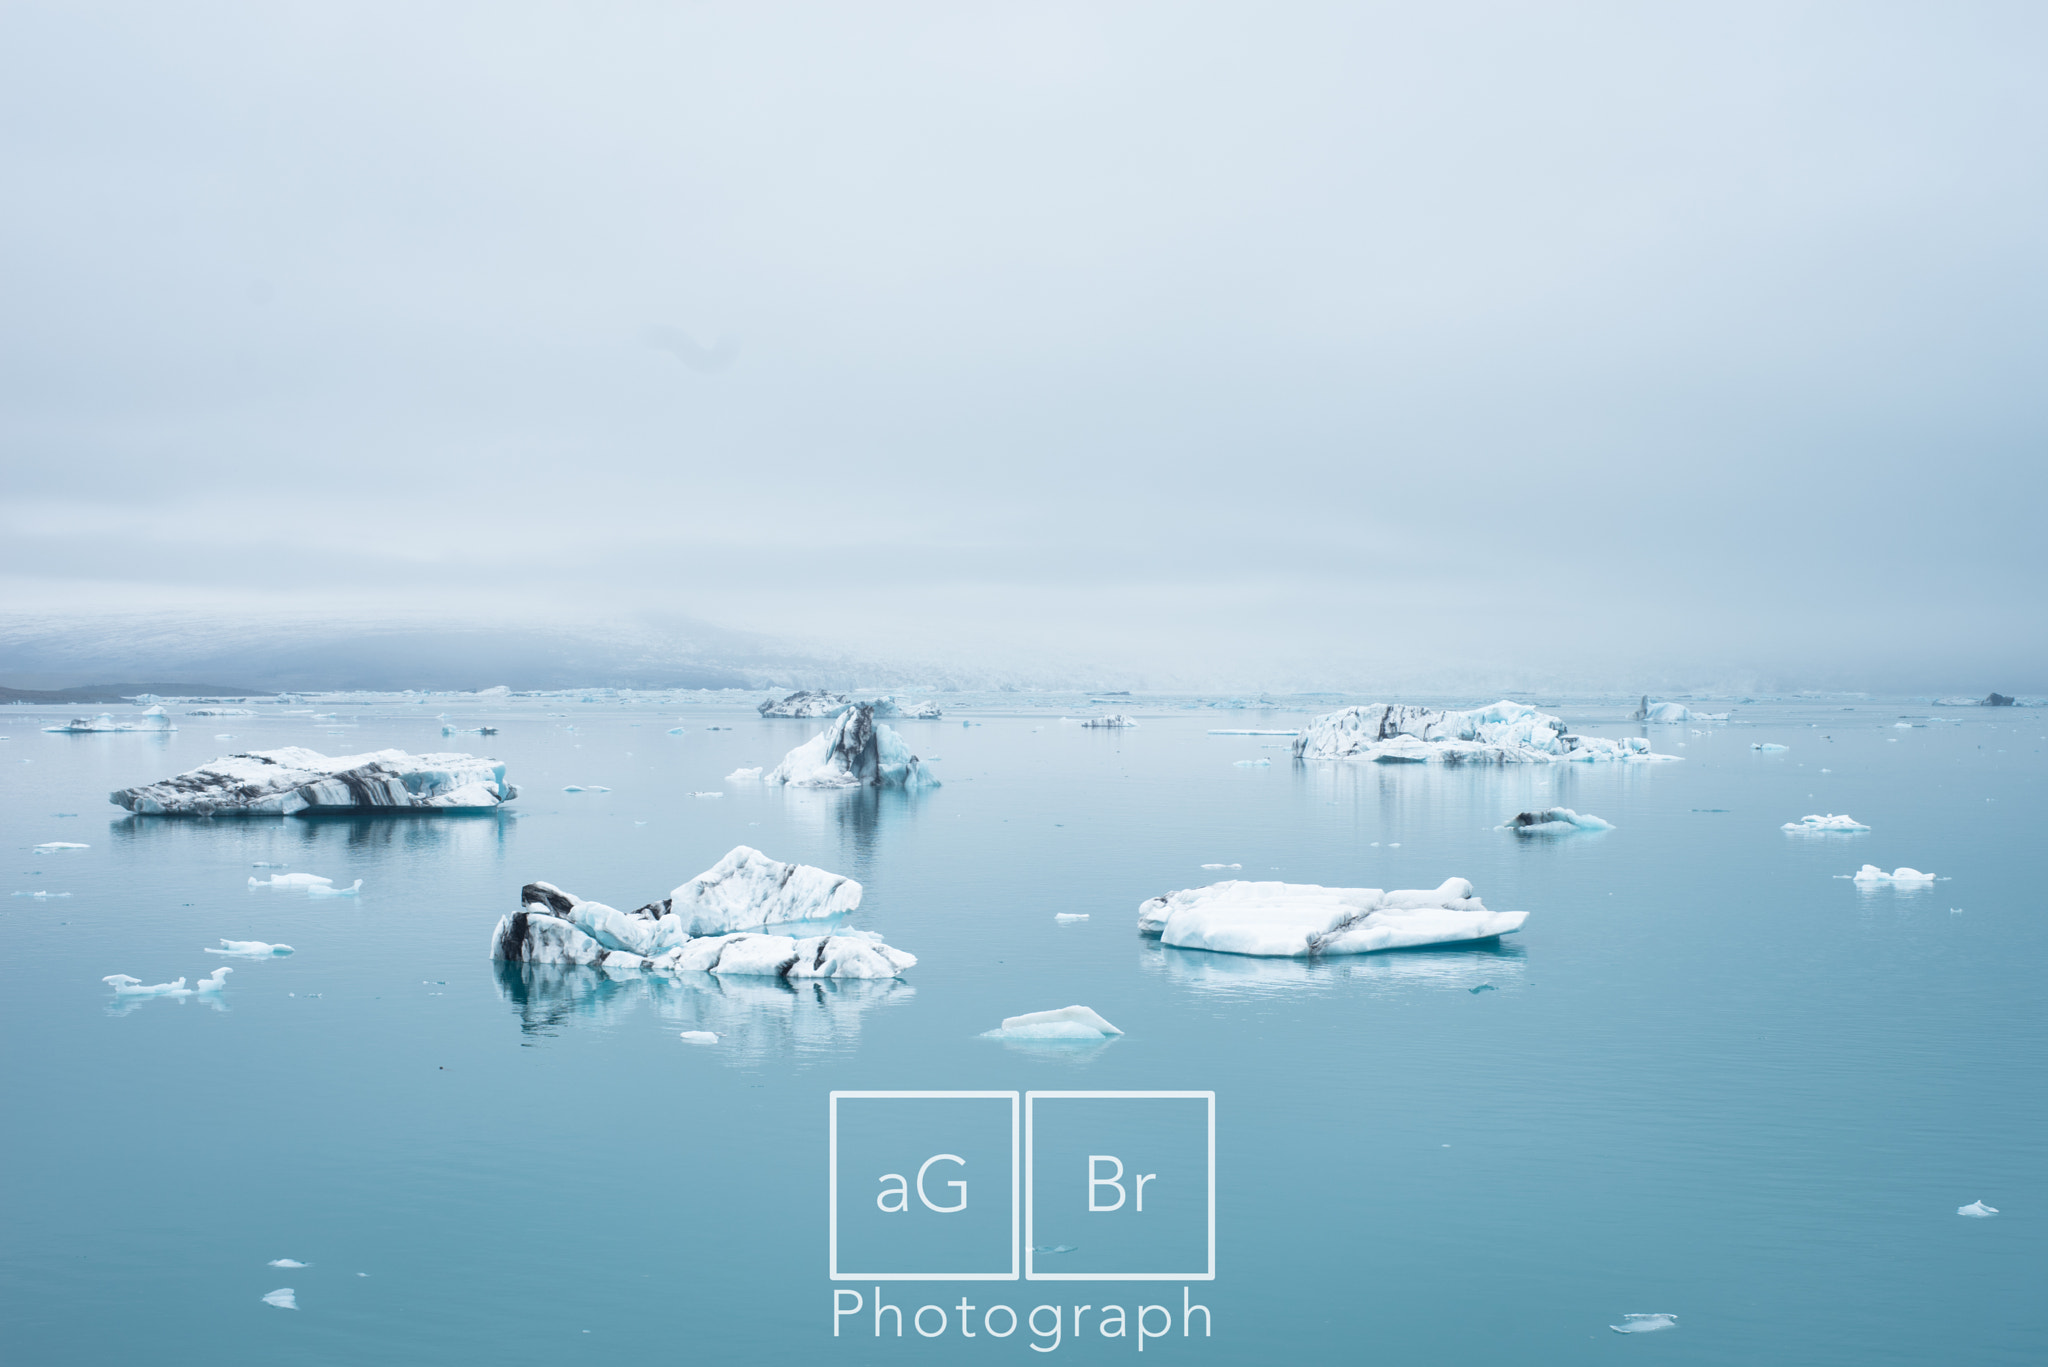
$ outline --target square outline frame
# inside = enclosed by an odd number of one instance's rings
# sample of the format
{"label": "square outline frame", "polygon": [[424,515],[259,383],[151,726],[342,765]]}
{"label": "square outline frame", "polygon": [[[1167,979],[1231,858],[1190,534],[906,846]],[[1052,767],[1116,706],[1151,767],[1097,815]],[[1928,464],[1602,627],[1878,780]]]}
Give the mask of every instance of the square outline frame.
{"label": "square outline frame", "polygon": [[[1019,1167],[1020,1163],[1019,1128],[1020,1094],[1013,1090],[834,1090],[829,1092],[828,1169],[828,1279],[836,1281],[982,1281],[1019,1280],[1018,1262],[1020,1207]],[[1011,1225],[1010,1233],[1011,1270],[1006,1273],[869,1273],[841,1272],[838,1257],[838,1106],[840,1099],[1007,1099],[1010,1103],[1011,1164],[1010,1169]]]}
{"label": "square outline frame", "polygon": [[[1213,1281],[1216,1277],[1215,1186],[1216,1164],[1215,1135],[1216,1100],[1214,1091],[1126,1091],[1026,1091],[1024,1101],[1025,1196],[1024,1201],[1024,1279],[1036,1281]],[[1174,1273],[1037,1273],[1033,1261],[1033,1167],[1032,1163],[1033,1103],[1039,1099],[1199,1099],[1207,1101],[1208,1172],[1207,1195],[1208,1260],[1206,1272]]]}

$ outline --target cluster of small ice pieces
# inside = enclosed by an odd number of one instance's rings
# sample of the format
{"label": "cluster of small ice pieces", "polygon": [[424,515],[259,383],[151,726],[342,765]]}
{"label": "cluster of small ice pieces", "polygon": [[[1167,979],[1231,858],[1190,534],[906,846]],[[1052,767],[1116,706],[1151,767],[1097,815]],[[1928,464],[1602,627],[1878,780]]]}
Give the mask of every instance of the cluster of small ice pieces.
{"label": "cluster of small ice pieces", "polygon": [[1926,873],[1907,867],[1899,867],[1888,873],[1874,865],[1864,864],[1858,872],[1851,876],[1858,883],[1922,884],[1936,882],[1936,874]]}
{"label": "cluster of small ice pieces", "polygon": [[1556,807],[1539,811],[1523,811],[1502,826],[1520,835],[1541,835],[1564,834],[1582,831],[1604,831],[1613,829],[1612,824],[1596,816],[1578,813],[1571,808]]}
{"label": "cluster of small ice pieces", "polygon": [[126,732],[164,732],[176,730],[161,706],[151,706],[134,720],[117,721],[111,714],[101,714],[95,718],[73,718],[64,725],[45,727],[44,731],[54,733],[82,734]]}
{"label": "cluster of small ice pieces", "polygon": [[1080,1004],[1063,1008],[1024,1014],[1003,1019],[1000,1028],[982,1033],[984,1038],[1039,1041],[1099,1041],[1124,1033],[1093,1010]]}
{"label": "cluster of small ice pieces", "polygon": [[1485,908],[1466,879],[1453,877],[1434,890],[1382,890],[1268,882],[1228,881],[1151,898],[1140,905],[1138,927],[1142,934],[1158,936],[1167,946],[1263,957],[1308,957],[1354,954],[1492,939],[1521,929],[1526,911],[1493,912]]}
{"label": "cluster of small ice pieces", "polygon": [[858,908],[863,888],[854,880],[810,866],[780,863],[749,847],[739,845],[711,869],[675,889],[668,897],[627,912],[576,897],[546,883],[529,883],[522,891],[523,910],[500,919],[492,934],[490,958],[507,962],[794,978],[894,978],[917,963],[914,956],[886,945],[872,932],[841,930],[805,937],[753,932],[752,928],[831,920]]}
{"label": "cluster of small ice pieces", "polygon": [[758,711],[764,717],[787,718],[819,718],[835,716],[853,706],[867,706],[875,716],[914,719],[938,719],[943,715],[937,704],[929,701],[916,703],[900,702],[890,695],[884,695],[867,702],[857,702],[847,695],[821,690],[802,690],[778,699],[768,699],[759,704]]}
{"label": "cluster of small ice pieces", "polygon": [[1084,720],[1080,724],[1085,728],[1121,729],[1138,727],[1138,723],[1122,713],[1114,713]]}
{"label": "cluster of small ice pieces", "polygon": [[1784,823],[1781,830],[1798,833],[1867,832],[1871,827],[1855,821],[1851,816],[1830,814],[1822,815],[1810,814],[1795,822]]}
{"label": "cluster of small ice pieces", "polygon": [[931,775],[897,732],[876,720],[872,706],[861,702],[840,713],[824,731],[789,751],[779,766],[766,775],[765,782],[815,788],[888,787],[911,789],[939,786],[939,780]]}
{"label": "cluster of small ice pieces", "polygon": [[410,754],[394,749],[333,758],[299,746],[227,756],[161,782],[112,792],[110,802],[140,814],[174,816],[267,816],[325,812],[397,812],[459,813],[491,810],[519,796],[517,787],[504,781],[505,763],[461,753]]}
{"label": "cluster of small ice pieces", "polygon": [[1457,712],[1404,704],[1377,704],[1349,707],[1313,718],[1294,743],[1295,757],[1319,760],[1360,759],[1382,762],[1547,763],[1561,761],[1657,761],[1681,758],[1651,753],[1648,741],[1639,737],[1603,738],[1569,734],[1561,720],[1527,705],[1504,700],[1484,707]]}

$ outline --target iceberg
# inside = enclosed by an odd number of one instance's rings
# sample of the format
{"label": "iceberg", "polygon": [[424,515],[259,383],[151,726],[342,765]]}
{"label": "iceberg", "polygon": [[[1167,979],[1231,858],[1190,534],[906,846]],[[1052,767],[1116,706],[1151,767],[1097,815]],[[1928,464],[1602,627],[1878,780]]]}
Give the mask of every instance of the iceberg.
{"label": "iceberg", "polygon": [[296,1304],[294,1288],[280,1288],[265,1294],[261,1299],[263,1303],[276,1307],[295,1311],[300,1308]]}
{"label": "iceberg", "polygon": [[1615,1332],[1626,1334],[1655,1332],[1677,1327],[1677,1315],[1661,1313],[1634,1313],[1623,1315],[1624,1324],[1608,1326]]}
{"label": "iceberg", "polygon": [[1979,1200],[1967,1205],[1956,1208],[1958,1215],[1971,1218],[1988,1218],[1999,1214],[1998,1208],[1992,1208]]}
{"label": "iceberg", "polygon": [[226,977],[234,971],[231,967],[221,966],[196,982],[196,992],[204,994],[217,994],[224,989]]}
{"label": "iceberg", "polygon": [[709,1044],[716,1044],[719,1036],[714,1032],[706,1030],[685,1030],[678,1033],[681,1039],[692,1043]]}
{"label": "iceberg", "polygon": [[1803,833],[1825,833],[1840,832],[1845,833],[1868,832],[1871,828],[1856,821],[1848,815],[1818,815],[1810,814],[1795,822],[1784,823],[1780,829],[1788,832]]}
{"label": "iceberg", "polygon": [[248,716],[254,715],[252,709],[228,707],[204,708],[188,709],[185,714],[189,717],[215,717]]}
{"label": "iceberg", "polygon": [[1169,946],[1252,956],[1303,958],[1364,953],[1493,939],[1520,930],[1528,914],[1522,911],[1494,912],[1485,908],[1467,880],[1453,877],[1436,889],[1394,891],[1232,880],[1149,899],[1139,907],[1139,930]]}
{"label": "iceberg", "polygon": [[126,997],[163,996],[188,996],[193,994],[186,987],[186,979],[182,976],[171,982],[148,985],[129,975],[118,974],[104,976],[101,981],[113,987],[117,995]]}
{"label": "iceberg", "polygon": [[91,848],[89,844],[76,842],[56,841],[39,843],[32,848],[35,853],[51,853],[68,850],[79,850]]}
{"label": "iceberg", "polygon": [[1098,1041],[1124,1033],[1090,1008],[1078,1004],[1059,1009],[1036,1012],[1005,1018],[999,1029],[983,1032],[982,1038],[1021,1040]]}
{"label": "iceberg", "polygon": [[1654,761],[1680,758],[1651,753],[1648,742],[1640,737],[1604,738],[1568,734],[1562,721],[1530,706],[1505,700],[1485,707],[1463,711],[1444,711],[1406,704],[1377,704],[1349,707],[1313,718],[1293,744],[1296,758],[1321,760],[1360,759],[1386,763],[1417,762],[1506,764],[1569,761]]}
{"label": "iceberg", "polygon": [[760,766],[739,768],[725,776],[725,781],[738,783],[760,781],[764,770]]}
{"label": "iceberg", "polygon": [[1634,716],[1634,720],[1653,723],[1671,723],[1725,721],[1729,718],[1727,713],[1707,713],[1693,710],[1675,702],[1666,702],[1650,704],[1646,695]]}
{"label": "iceberg", "polygon": [[1582,831],[1604,831],[1613,829],[1611,823],[1590,814],[1580,814],[1569,808],[1555,807],[1538,811],[1523,811],[1506,823],[1502,827],[1523,836],[1565,834]]}
{"label": "iceberg", "polygon": [[291,946],[283,944],[273,944],[257,941],[239,941],[222,938],[218,948],[207,947],[204,952],[217,955],[255,959],[263,959],[288,956],[295,952]]}
{"label": "iceberg", "polygon": [[273,874],[266,880],[251,876],[246,880],[249,887],[311,888],[332,885],[333,879],[303,872],[281,874]]}
{"label": "iceberg", "polygon": [[1763,752],[1786,752],[1790,747],[1784,744],[1772,742],[1758,742],[1751,745],[1752,750]]}
{"label": "iceberg", "polygon": [[579,898],[544,882],[528,884],[522,892],[523,910],[500,919],[492,935],[491,958],[511,963],[558,964],[787,978],[893,978],[916,963],[915,957],[886,945],[872,932],[841,930],[801,938],[744,929],[832,919],[858,908],[862,890],[856,881],[805,865],[782,864],[741,845],[705,873],[676,889],[669,897],[626,912]]}
{"label": "iceberg", "polygon": [[1119,729],[1135,727],[1139,724],[1122,713],[1114,713],[1081,721],[1082,726],[1088,728]]}
{"label": "iceberg", "polygon": [[285,1268],[304,1268],[311,1265],[291,1258],[282,1258],[269,1261],[266,1266]]}
{"label": "iceberg", "polygon": [[873,700],[871,704],[877,717],[912,719],[939,719],[943,714],[935,702],[928,701],[917,703],[899,703],[893,696],[885,695]]}
{"label": "iceberg", "polygon": [[309,885],[306,890],[309,896],[318,897],[338,897],[359,895],[363,880],[358,878],[348,888],[341,888],[326,884]]}
{"label": "iceberg", "polygon": [[1239,760],[1233,762],[1235,767],[1263,767],[1270,766],[1271,759],[1263,758]]}
{"label": "iceberg", "polygon": [[493,810],[518,796],[518,787],[504,781],[504,762],[458,753],[411,754],[393,749],[332,758],[301,746],[231,755],[161,782],[112,792],[109,801],[137,814],[175,816],[261,816],[404,812],[450,814]]}
{"label": "iceberg", "polygon": [[851,701],[847,696],[820,690],[803,690],[789,694],[780,700],[771,699],[763,701],[757,708],[760,716],[782,718],[821,718],[835,715],[847,707]]}
{"label": "iceberg", "polygon": [[151,706],[133,721],[116,721],[111,714],[101,714],[96,718],[73,718],[64,725],[42,728],[45,732],[65,734],[84,734],[126,732],[164,732],[176,730],[161,706]]}
{"label": "iceberg", "polygon": [[1908,867],[1900,867],[1888,873],[1873,865],[1866,864],[1852,876],[1854,881],[1860,884],[1890,883],[1895,884],[1926,884],[1936,881],[1936,875],[1919,871]]}
{"label": "iceberg", "polygon": [[889,726],[876,722],[870,704],[854,704],[838,715],[824,731],[791,751],[763,781],[799,787],[836,788],[875,786],[914,789],[939,786],[939,781],[928,772],[900,736]]}

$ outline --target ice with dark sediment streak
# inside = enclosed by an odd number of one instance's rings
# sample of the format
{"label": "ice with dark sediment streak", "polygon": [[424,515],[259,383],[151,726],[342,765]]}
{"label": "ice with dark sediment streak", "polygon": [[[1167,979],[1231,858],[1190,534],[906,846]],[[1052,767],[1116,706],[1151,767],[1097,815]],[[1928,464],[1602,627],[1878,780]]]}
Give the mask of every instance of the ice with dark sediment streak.
{"label": "ice with dark sediment streak", "polygon": [[916,963],[916,957],[887,945],[871,932],[838,929],[801,937],[753,929],[840,918],[858,908],[863,890],[856,881],[814,867],[781,863],[742,845],[705,873],[675,889],[668,897],[626,913],[539,882],[525,886],[522,910],[499,921],[492,935],[491,957],[503,961],[787,978],[893,978]]}
{"label": "ice with dark sediment streak", "polygon": [[1520,930],[1528,913],[1521,911],[1494,912],[1484,907],[1467,880],[1453,877],[1436,889],[1386,891],[1368,888],[1337,888],[1276,882],[1229,881],[1149,899],[1139,907],[1139,932],[1158,936],[1166,946],[1262,957],[1312,958],[1488,940]]}
{"label": "ice with dark sediment streak", "polygon": [[229,755],[168,779],[110,793],[110,802],[137,814],[196,817],[415,813],[450,814],[493,810],[519,796],[517,787],[505,781],[504,762],[458,753],[411,754],[394,749],[333,758],[301,746]]}
{"label": "ice with dark sediment streak", "polygon": [[1295,757],[1313,760],[1361,759],[1385,763],[1470,763],[1491,764],[1616,761],[1645,762],[1680,758],[1652,753],[1648,741],[1638,737],[1603,738],[1570,733],[1562,720],[1527,705],[1504,700],[1484,707],[1455,712],[1405,704],[1376,704],[1346,708],[1312,718],[1294,743]]}
{"label": "ice with dark sediment streak", "polygon": [[1605,831],[1613,829],[1611,823],[1590,814],[1581,814],[1569,808],[1557,807],[1548,809],[1521,812],[1504,824],[1504,828],[1513,830],[1517,835],[1558,835],[1589,831]]}
{"label": "ice with dark sediment streak", "polygon": [[811,788],[889,787],[910,790],[939,786],[939,782],[895,730],[876,720],[871,706],[857,703],[843,711],[817,736],[788,752],[781,764],[765,776],[764,782]]}
{"label": "ice with dark sediment streak", "polygon": [[1084,728],[1107,729],[1124,729],[1136,727],[1140,724],[1123,713],[1112,713],[1084,720],[1080,723]]}

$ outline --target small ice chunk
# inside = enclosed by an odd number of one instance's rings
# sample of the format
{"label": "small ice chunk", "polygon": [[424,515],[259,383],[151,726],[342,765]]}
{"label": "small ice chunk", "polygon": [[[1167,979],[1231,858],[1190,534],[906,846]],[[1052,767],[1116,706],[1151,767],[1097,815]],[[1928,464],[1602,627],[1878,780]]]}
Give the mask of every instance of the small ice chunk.
{"label": "small ice chunk", "polygon": [[226,977],[234,971],[231,967],[221,966],[208,975],[198,980],[195,990],[200,993],[219,993],[224,989]]}
{"label": "small ice chunk", "polygon": [[764,769],[760,766],[739,768],[725,776],[725,781],[733,783],[760,781]]}
{"label": "small ice chunk", "polygon": [[261,959],[291,955],[294,951],[290,945],[274,944],[258,941],[231,940],[223,938],[219,948],[207,948],[204,952],[222,956]]}
{"label": "small ice chunk", "polygon": [[281,1288],[267,1293],[261,1298],[264,1303],[279,1308],[294,1310],[298,1309],[293,1288]]}
{"label": "small ice chunk", "polygon": [[682,735],[687,733],[685,728],[680,726],[668,729],[667,734],[672,735]]}
{"label": "small ice chunk", "polygon": [[695,798],[722,798],[725,794],[721,791],[694,791],[690,795]]}
{"label": "small ice chunk", "polygon": [[1907,867],[1898,867],[1889,874],[1874,865],[1866,864],[1852,877],[1857,883],[1932,883],[1937,876]]}
{"label": "small ice chunk", "polygon": [[1234,761],[1235,767],[1265,767],[1270,766],[1271,760],[1267,758],[1254,759]]}
{"label": "small ice chunk", "polygon": [[348,888],[340,888],[319,884],[309,886],[306,890],[310,896],[355,896],[359,894],[363,880],[358,878]]}
{"label": "small ice chunk", "polygon": [[1614,1332],[1627,1334],[1655,1332],[1677,1327],[1677,1315],[1664,1313],[1624,1314],[1623,1324],[1609,1326]]}
{"label": "small ice chunk", "polygon": [[1505,823],[1503,828],[1512,829],[1517,835],[1541,835],[1564,834],[1583,831],[1604,831],[1613,829],[1610,823],[1596,816],[1578,813],[1570,808],[1554,807],[1538,811],[1524,811]]}
{"label": "small ice chunk", "polygon": [[255,861],[250,866],[256,868],[289,868],[288,863],[283,862]]}
{"label": "small ice chunk", "polygon": [[38,899],[67,898],[71,896],[71,892],[53,892],[45,890],[32,891],[34,892],[20,891],[11,894],[16,897],[28,897]]}
{"label": "small ice chunk", "polygon": [[1090,920],[1090,915],[1086,913],[1055,913],[1055,922],[1076,922]]}
{"label": "small ice chunk", "polygon": [[182,996],[193,995],[186,987],[186,979],[182,976],[171,982],[148,985],[142,984],[140,980],[128,975],[117,974],[104,976],[102,981],[113,987],[118,996]]}
{"label": "small ice chunk", "polygon": [[680,1038],[685,1041],[698,1044],[717,1044],[718,1036],[715,1032],[704,1030],[685,1030],[680,1032]]}
{"label": "small ice chunk", "polygon": [[1242,869],[1241,863],[1206,863],[1199,866],[1205,870]]}
{"label": "small ice chunk", "polygon": [[1789,746],[1773,742],[1752,743],[1751,750],[1766,752],[1780,752],[1788,750]]}
{"label": "small ice chunk", "polygon": [[1972,1218],[1988,1218],[1999,1214],[1998,1208],[1989,1207],[1981,1199],[1957,1208],[1957,1215]]}
{"label": "small ice chunk", "polygon": [[282,1258],[269,1261],[266,1266],[284,1268],[307,1268],[309,1264],[290,1258]]}
{"label": "small ice chunk", "polygon": [[260,880],[254,877],[248,878],[248,885],[252,887],[296,887],[300,888],[331,885],[333,880],[327,877],[301,872],[282,874],[273,874],[266,880]]}
{"label": "small ice chunk", "polygon": [[73,842],[53,841],[39,844],[33,847],[35,853],[48,853],[66,850],[80,850],[90,848],[88,844]]}
{"label": "small ice chunk", "polygon": [[1870,827],[1856,821],[1848,815],[1819,815],[1809,814],[1798,821],[1785,823],[1780,829],[1790,832],[1842,832],[1849,833],[1870,831]]}
{"label": "small ice chunk", "polygon": [[601,793],[612,791],[607,787],[600,785],[568,785],[562,790],[566,793],[592,792]]}
{"label": "small ice chunk", "polygon": [[984,1038],[1036,1040],[1101,1040],[1124,1033],[1091,1009],[1079,1004],[1055,1010],[1035,1012],[1006,1018],[999,1029],[985,1032]]}
{"label": "small ice chunk", "polygon": [[1085,728],[1120,729],[1137,727],[1138,723],[1122,713],[1114,713],[1084,720],[1080,724]]}

